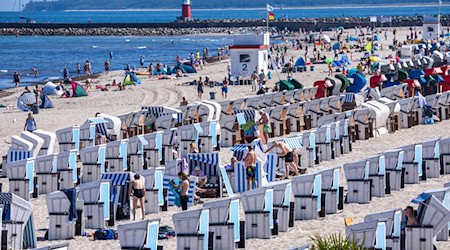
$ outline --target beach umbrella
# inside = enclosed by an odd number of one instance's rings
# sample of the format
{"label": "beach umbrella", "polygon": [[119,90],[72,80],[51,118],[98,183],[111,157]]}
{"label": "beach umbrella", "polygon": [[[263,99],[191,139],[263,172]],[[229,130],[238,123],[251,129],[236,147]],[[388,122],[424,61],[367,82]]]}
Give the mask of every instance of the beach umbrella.
{"label": "beach umbrella", "polygon": [[330,37],[326,35],[323,35],[324,42],[326,43],[330,43],[331,41]]}
{"label": "beach umbrella", "polygon": [[328,57],[325,59],[325,63],[327,64],[331,64],[334,60],[332,57]]}
{"label": "beach umbrella", "polygon": [[31,109],[31,105],[36,103],[36,96],[34,93],[30,92],[28,93],[24,93],[18,98],[17,103],[17,108],[22,111],[30,111]]}

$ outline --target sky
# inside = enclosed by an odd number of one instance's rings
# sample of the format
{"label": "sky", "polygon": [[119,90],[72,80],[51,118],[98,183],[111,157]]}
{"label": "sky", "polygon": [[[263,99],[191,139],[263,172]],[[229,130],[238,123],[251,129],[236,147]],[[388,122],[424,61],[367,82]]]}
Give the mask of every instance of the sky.
{"label": "sky", "polygon": [[[13,11],[14,3],[17,2],[15,5],[14,11],[17,11],[19,7],[18,8],[19,2],[19,0],[0,0],[0,11]],[[21,0],[22,4],[25,4],[29,2],[31,0]]]}

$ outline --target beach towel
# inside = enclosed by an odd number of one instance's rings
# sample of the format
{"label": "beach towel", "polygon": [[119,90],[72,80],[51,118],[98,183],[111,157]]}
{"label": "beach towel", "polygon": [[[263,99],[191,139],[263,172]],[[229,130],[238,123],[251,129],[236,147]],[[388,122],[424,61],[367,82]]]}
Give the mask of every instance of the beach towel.
{"label": "beach towel", "polygon": [[77,220],[76,200],[77,198],[76,193],[76,189],[72,188],[73,189],[62,189],[61,191],[66,195],[70,202],[69,215],[69,221],[74,222]]}
{"label": "beach towel", "polygon": [[[169,185],[169,190],[171,190],[175,197],[174,204],[179,207],[181,206],[181,202],[180,197],[181,188],[176,189],[171,185]],[[181,182],[181,181],[177,179],[178,180],[172,180],[175,185],[179,185]]]}

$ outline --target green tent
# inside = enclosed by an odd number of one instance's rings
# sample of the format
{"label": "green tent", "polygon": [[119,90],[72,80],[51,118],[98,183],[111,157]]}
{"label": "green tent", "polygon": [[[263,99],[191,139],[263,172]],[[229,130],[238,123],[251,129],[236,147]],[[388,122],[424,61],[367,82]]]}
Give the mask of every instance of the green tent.
{"label": "green tent", "polygon": [[282,80],[278,82],[275,84],[279,86],[279,91],[289,90],[293,90],[295,89],[294,85],[293,85],[287,80]]}
{"label": "green tent", "polygon": [[75,82],[71,81],[73,82],[70,82],[72,86],[73,94],[72,92],[72,97],[79,97],[88,96],[88,94],[87,92],[79,83]]}
{"label": "green tent", "polygon": [[409,79],[409,75],[407,71],[408,70],[403,69],[399,69],[398,72],[398,81],[401,82],[404,80]]}
{"label": "green tent", "polygon": [[293,85],[295,89],[302,89],[304,87],[303,84],[302,84],[296,80],[295,79],[292,79],[288,81]]}
{"label": "green tent", "polygon": [[340,90],[340,92],[344,92],[350,84],[350,82],[348,78],[342,74],[336,74],[335,77],[336,78],[340,80],[342,84]]}

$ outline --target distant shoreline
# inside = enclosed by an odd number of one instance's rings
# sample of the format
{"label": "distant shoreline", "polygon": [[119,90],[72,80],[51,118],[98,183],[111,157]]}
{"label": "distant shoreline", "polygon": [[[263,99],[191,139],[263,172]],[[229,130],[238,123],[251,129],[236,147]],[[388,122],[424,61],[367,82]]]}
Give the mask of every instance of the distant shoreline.
{"label": "distant shoreline", "polygon": [[[435,3],[425,3],[421,4],[417,3],[415,4],[381,4],[369,5],[365,4],[357,5],[340,5],[318,6],[307,6],[285,7],[275,7],[275,10],[292,10],[327,9],[348,9],[371,8],[394,7],[399,8],[412,7],[410,8],[419,7],[439,7],[439,4]],[[129,8],[131,9],[69,9],[58,11],[51,10],[47,12],[120,12],[147,12],[170,11],[180,11],[180,9],[135,9]],[[265,8],[220,8],[216,9],[206,8],[192,8],[192,11],[209,11],[213,10],[217,11],[222,10],[265,10]],[[446,7],[450,6],[450,3],[444,3],[440,6],[444,6]],[[43,11],[28,11],[30,12],[41,12]],[[29,12],[25,10],[24,10],[24,12]]]}

